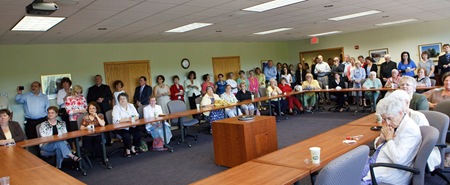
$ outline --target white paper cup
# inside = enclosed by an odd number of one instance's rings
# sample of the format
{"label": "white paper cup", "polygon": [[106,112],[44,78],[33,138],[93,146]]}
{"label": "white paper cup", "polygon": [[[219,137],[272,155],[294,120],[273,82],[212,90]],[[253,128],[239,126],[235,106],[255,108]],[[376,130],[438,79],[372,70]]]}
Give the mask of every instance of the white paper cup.
{"label": "white paper cup", "polygon": [[254,101],[254,95],[252,93],[251,98],[251,100]]}
{"label": "white paper cup", "polygon": [[325,89],[328,90],[329,88],[329,86],[327,85],[325,85]]}
{"label": "white paper cup", "polygon": [[382,118],[380,114],[375,114],[376,118],[376,122],[380,125],[382,124]]}
{"label": "white paper cup", "polygon": [[303,88],[302,90],[302,86],[299,86],[298,90],[299,88],[299,92],[302,92]]}
{"label": "white paper cup", "polygon": [[319,147],[310,147],[309,150],[310,148],[311,155],[311,159],[313,164],[320,164],[320,152],[321,148]]}
{"label": "white paper cup", "polygon": [[197,111],[198,110],[200,110],[200,104],[196,104]]}
{"label": "white paper cup", "polygon": [[10,185],[10,176],[4,176],[6,177],[1,177],[0,180],[0,185]]}

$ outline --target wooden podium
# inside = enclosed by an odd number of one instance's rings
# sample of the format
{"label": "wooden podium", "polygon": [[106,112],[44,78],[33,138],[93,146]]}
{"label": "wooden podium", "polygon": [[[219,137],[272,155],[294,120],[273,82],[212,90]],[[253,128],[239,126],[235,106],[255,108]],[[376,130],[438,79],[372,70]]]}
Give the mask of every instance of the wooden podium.
{"label": "wooden podium", "polygon": [[239,121],[237,117],[220,120],[212,123],[215,163],[222,166],[233,167],[269,153],[277,150],[278,146],[276,128],[276,121],[274,116],[255,116],[255,119],[250,121]]}

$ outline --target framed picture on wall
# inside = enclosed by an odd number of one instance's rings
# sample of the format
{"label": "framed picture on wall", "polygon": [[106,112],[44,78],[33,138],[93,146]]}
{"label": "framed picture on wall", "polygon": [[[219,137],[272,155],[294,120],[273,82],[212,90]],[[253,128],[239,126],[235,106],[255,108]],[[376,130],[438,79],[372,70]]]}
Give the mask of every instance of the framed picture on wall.
{"label": "framed picture on wall", "polygon": [[67,78],[71,79],[71,74],[57,74],[53,75],[42,75],[41,78],[42,89],[41,87],[42,93],[47,95],[49,99],[56,99],[57,94],[58,90],[62,88],[61,79],[64,77],[69,77]]}
{"label": "framed picture on wall", "polygon": [[384,62],[384,55],[388,54],[389,52],[388,53],[388,48],[381,48],[383,49],[379,49],[369,50],[369,56],[372,58],[378,63]]}
{"label": "framed picture on wall", "polygon": [[434,60],[432,61],[437,61],[440,54],[441,53],[442,43],[431,43],[433,44],[428,44],[420,45],[418,46],[419,52],[419,58],[421,58],[421,54],[424,52],[427,52],[428,54],[429,59]]}

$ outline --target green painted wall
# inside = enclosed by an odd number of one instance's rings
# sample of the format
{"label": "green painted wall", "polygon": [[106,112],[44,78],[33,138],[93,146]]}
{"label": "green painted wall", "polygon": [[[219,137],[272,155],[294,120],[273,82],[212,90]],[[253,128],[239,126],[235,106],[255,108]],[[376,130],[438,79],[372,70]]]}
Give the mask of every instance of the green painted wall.
{"label": "green painted wall", "polygon": [[[47,74],[61,74],[70,73],[72,76],[73,84],[80,84],[85,90],[84,94],[87,95],[87,88],[93,84],[93,76],[97,74],[103,75],[103,62],[135,60],[150,60],[151,64],[151,71],[153,84],[155,84],[154,78],[161,73],[167,77],[177,74],[182,78],[192,69],[201,75],[207,73],[212,74],[212,57],[233,56],[240,56],[241,62],[241,69],[248,70],[260,65],[260,61],[264,59],[272,59],[277,62],[290,62],[286,60],[289,45],[285,42],[253,42],[249,43],[243,42],[238,43],[230,42],[218,43],[220,42],[207,42],[203,43],[151,43],[111,44],[76,44],[68,45],[64,44],[42,45],[4,45],[0,46],[0,61],[3,67],[0,70],[0,92],[7,92],[9,96],[11,110],[14,110],[14,120],[21,122],[23,121],[23,110],[21,104],[16,104],[14,100],[16,93],[16,87],[19,85],[24,85],[27,92],[32,81],[40,81],[40,76]],[[181,69],[180,62],[182,58],[187,58],[191,61],[191,65],[189,69]],[[52,100],[51,103],[56,105],[56,100]],[[166,81],[170,84],[170,80]]]}

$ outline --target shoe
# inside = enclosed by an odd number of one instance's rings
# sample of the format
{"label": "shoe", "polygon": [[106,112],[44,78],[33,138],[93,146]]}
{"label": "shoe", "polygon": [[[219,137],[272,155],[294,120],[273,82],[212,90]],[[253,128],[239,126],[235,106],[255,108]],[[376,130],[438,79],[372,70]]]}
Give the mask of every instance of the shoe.
{"label": "shoe", "polygon": [[82,158],[77,157],[79,156],[74,155],[70,158],[75,162],[78,162],[82,160]]}
{"label": "shoe", "polygon": [[139,155],[140,151],[139,153],[137,150],[134,152],[130,151],[131,153],[131,155],[135,155],[135,156]]}
{"label": "shoe", "polygon": [[344,110],[344,108],[340,108],[339,112],[343,112]]}

